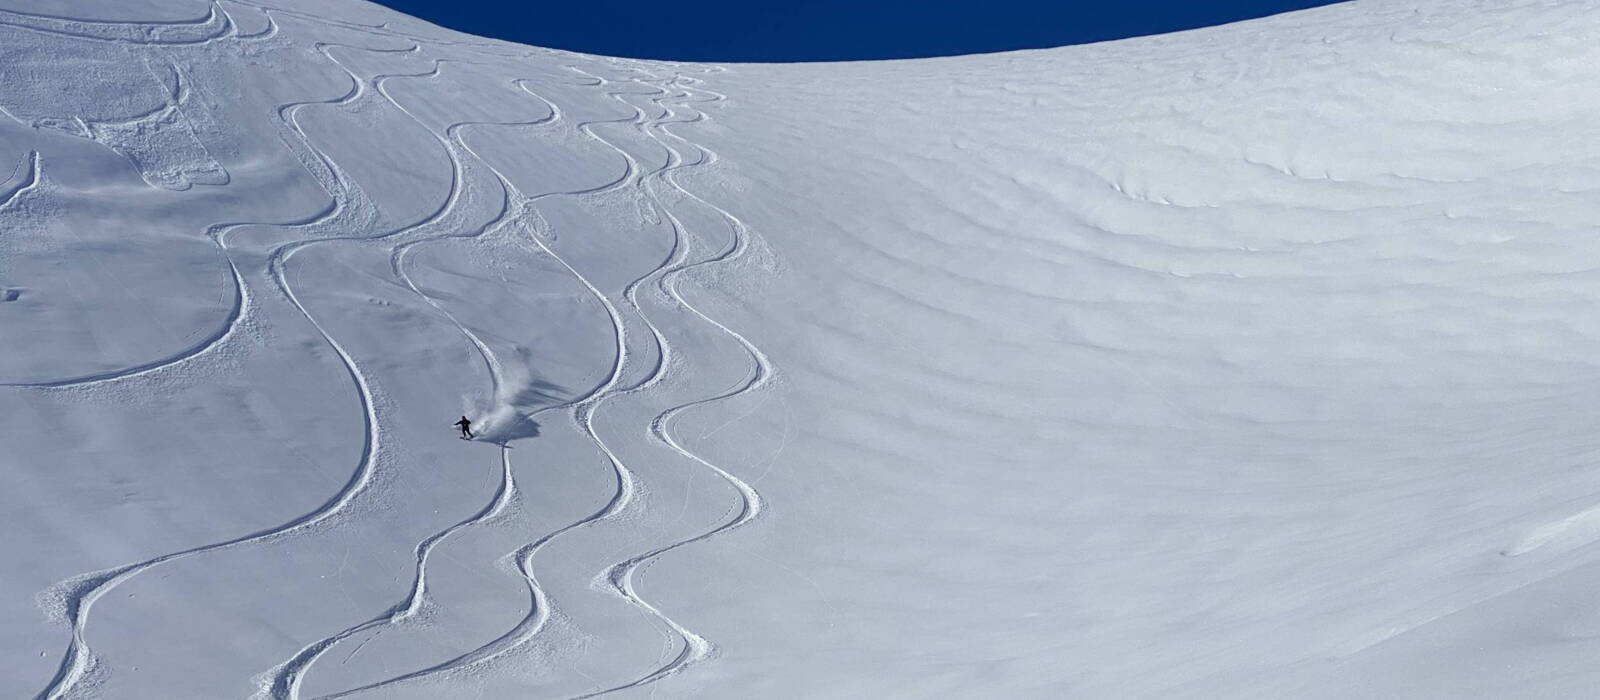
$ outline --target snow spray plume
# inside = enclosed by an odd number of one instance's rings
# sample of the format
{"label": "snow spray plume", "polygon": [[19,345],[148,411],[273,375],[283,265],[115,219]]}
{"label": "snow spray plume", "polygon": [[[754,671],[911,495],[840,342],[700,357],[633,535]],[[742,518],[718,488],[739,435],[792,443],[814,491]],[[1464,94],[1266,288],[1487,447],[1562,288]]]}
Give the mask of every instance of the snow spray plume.
{"label": "snow spray plume", "polygon": [[504,445],[515,439],[538,437],[540,425],[531,418],[536,411],[561,403],[560,387],[532,376],[531,372],[523,364],[501,367],[501,376],[495,387],[492,397],[474,396],[463,397],[464,413],[474,421],[474,429],[479,439]]}

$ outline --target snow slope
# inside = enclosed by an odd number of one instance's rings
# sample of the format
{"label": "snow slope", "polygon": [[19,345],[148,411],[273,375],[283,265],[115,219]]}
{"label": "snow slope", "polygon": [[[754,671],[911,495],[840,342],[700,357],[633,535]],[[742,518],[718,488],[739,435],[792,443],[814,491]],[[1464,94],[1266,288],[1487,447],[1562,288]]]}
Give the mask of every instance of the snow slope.
{"label": "snow slope", "polygon": [[[0,363],[0,698],[885,697],[1131,698],[1580,697],[1599,680],[1600,444],[1592,395],[1600,385],[1600,117],[1600,16],[1584,2],[1359,2],[1182,34],[1054,50],[919,61],[813,65],[683,65],[574,55],[463,36],[357,1],[0,1]],[[457,441],[449,424],[464,411],[486,429],[479,441]]]}

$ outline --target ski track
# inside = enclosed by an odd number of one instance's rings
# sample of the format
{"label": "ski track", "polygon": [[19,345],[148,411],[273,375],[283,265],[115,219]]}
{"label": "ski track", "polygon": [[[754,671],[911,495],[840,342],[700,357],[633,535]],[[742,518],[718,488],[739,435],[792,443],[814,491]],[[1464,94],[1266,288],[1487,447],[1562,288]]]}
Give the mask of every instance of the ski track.
{"label": "ski track", "polygon": [[[421,610],[426,598],[427,564],[432,549],[459,530],[492,519],[505,509],[501,506],[488,507],[477,514],[427,538],[417,545],[412,588],[406,599],[378,616],[308,645],[289,660],[269,671],[270,681],[264,685],[271,698],[297,698],[304,678],[322,654],[339,642],[366,631],[403,623]],[[451,322],[476,349],[491,377],[493,395],[498,396],[502,382],[501,367],[486,343],[444,307],[421,290],[405,269],[406,254],[413,248],[423,243],[450,238],[475,238],[507,224],[511,208],[509,181],[473,154],[478,164],[494,173],[501,197],[500,211],[486,224],[469,233],[421,237],[393,248],[390,253],[391,271],[417,296]],[[447,208],[453,208],[463,188],[466,166],[460,154],[472,152],[459,135],[460,130],[475,125],[536,126],[552,123],[561,118],[559,106],[541,96],[533,94],[550,108],[551,116],[542,119],[514,122],[458,122],[445,127],[445,136],[432,135],[446,150],[453,167],[452,192],[457,195],[448,201]],[[377,88],[392,105],[423,127],[427,125],[392,98],[379,83]],[[451,59],[435,59],[433,68],[429,73],[414,77],[434,77],[445,62],[464,62]],[[506,480],[510,480],[508,447],[502,444],[502,458],[506,466]],[[502,486],[501,494],[508,498],[514,496],[514,481],[507,481],[511,486]],[[618,184],[612,183],[601,187],[569,194],[599,191]],[[521,87],[521,80],[512,82]]]}
{"label": "ski track", "polygon": [[[244,319],[250,302],[248,289],[226,243],[226,234],[236,229],[249,226],[299,227],[312,225],[332,217],[337,208],[336,202],[327,209],[308,218],[283,222],[235,222],[211,225],[206,231],[208,238],[217,246],[229,268],[233,289],[233,302],[222,323],[197,342],[170,355],[143,363],[116,369],[48,380],[12,382],[0,382],[0,387],[42,389],[64,389],[138,377],[192,360],[214,349],[231,338],[239,322]],[[32,162],[28,182],[8,195],[0,204],[0,210],[24,192],[41,185],[42,172],[39,153],[32,153]],[[268,39],[277,34],[277,27],[268,14],[270,27],[267,31],[253,35],[233,35],[237,40],[256,41]],[[177,84],[174,102],[181,102],[188,89],[180,79]],[[156,110],[168,109],[170,105]]]}
{"label": "ski track", "polygon": [[41,176],[41,158],[37,149],[29,152],[8,177],[6,181],[0,185],[10,185],[11,181],[18,179],[18,172],[22,170],[22,176],[18,184],[0,196],[0,211],[4,211],[19,196],[34,189],[39,185]]}
{"label": "ski track", "polygon": [[[512,83],[550,106],[550,117],[522,122],[460,122],[432,135],[445,147],[453,166],[451,189],[442,205],[419,222],[380,234],[338,235],[337,231],[362,230],[376,218],[373,205],[333,159],[316,147],[297,120],[305,106],[351,106],[375,92],[422,125],[382,87],[389,78],[432,78],[450,59],[435,59],[429,72],[378,75],[364,81],[329,52],[334,46],[367,52],[414,53],[422,48],[380,49],[318,42],[312,48],[347,74],[352,86],[337,98],[284,104],[275,110],[293,155],[331,198],[327,208],[294,221],[215,223],[205,232],[225,257],[233,287],[233,302],[222,323],[198,342],[172,355],[130,367],[54,380],[0,384],[17,388],[94,390],[97,385],[142,378],[182,366],[229,346],[257,307],[254,295],[229,246],[229,233],[248,226],[303,230],[308,236],[277,245],[267,256],[266,272],[278,292],[333,350],[356,391],[363,415],[363,444],[358,465],[341,489],[316,509],[278,526],[68,579],[40,595],[61,607],[72,636],[55,676],[35,700],[55,700],[82,691],[101,669],[86,638],[92,607],[105,594],[143,572],[172,561],[296,535],[340,517],[371,482],[379,462],[382,440],[380,397],[359,364],[299,299],[287,273],[294,254],[316,245],[344,241],[371,243],[436,228],[447,229],[466,182],[466,155],[491,172],[501,191],[501,210],[489,222],[469,232],[416,237],[391,248],[391,271],[416,295],[448,319],[478,350],[498,395],[503,371],[486,343],[416,285],[406,270],[407,253],[419,244],[444,238],[474,238],[517,221],[519,214],[542,220],[536,204],[547,197],[585,197],[635,185],[649,211],[667,219],[674,237],[667,258],[624,288],[623,302],[648,331],[658,351],[649,375],[631,386],[619,387],[628,359],[628,331],[618,307],[599,288],[533,234],[524,241],[555,260],[605,308],[614,333],[616,354],[606,379],[581,397],[533,412],[566,411],[608,462],[617,486],[604,507],[511,552],[530,593],[529,614],[498,639],[441,664],[328,696],[338,697],[488,662],[535,639],[553,609],[534,572],[533,559],[546,545],[565,534],[615,518],[635,500],[635,475],[598,433],[593,418],[608,398],[647,390],[664,380],[671,366],[672,347],[641,307],[637,293],[651,280],[672,302],[732,337],[753,359],[756,371],[737,389],[668,409],[651,421],[650,434],[666,448],[718,474],[741,494],[735,517],[709,530],[651,550],[608,568],[603,574],[618,595],[669,628],[681,646],[673,660],[630,682],[578,696],[586,698],[649,684],[708,656],[710,644],[641,597],[633,584],[635,571],[667,552],[738,527],[759,515],[762,500],[750,485],[681,446],[669,431],[672,418],[684,411],[759,389],[771,375],[770,362],[749,341],[692,306],[677,290],[677,280],[691,268],[733,260],[744,251],[748,232],[736,217],[683,189],[672,176],[675,170],[712,164],[716,156],[669,131],[668,125],[706,118],[698,109],[693,119],[681,120],[664,101],[681,96],[687,106],[691,91],[672,92],[684,78],[661,79],[626,61],[609,61],[644,75],[619,84],[661,83],[650,94],[611,89],[606,96],[634,108],[628,118],[583,122],[574,128],[621,155],[628,167],[620,178],[596,187],[526,196],[468,146],[460,131],[478,125],[533,127],[564,119],[560,106],[529,89],[526,78]],[[374,618],[315,642],[259,678],[259,698],[298,699],[300,684],[321,654],[345,638],[404,622],[426,606],[428,555],[455,533],[499,517],[518,496],[508,446],[500,446],[500,482],[488,503],[474,514],[422,540],[416,547],[413,583],[406,598]],[[263,11],[269,28],[254,34],[242,35],[224,8],[214,0],[205,18],[171,23],[110,22],[0,10],[0,23],[26,30],[122,43],[176,45],[209,44],[217,39],[266,40],[280,33],[274,13],[298,13],[242,2]],[[690,262],[684,224],[661,201],[656,181],[716,212],[730,223],[735,238],[726,252]],[[636,158],[592,129],[605,123],[629,123],[667,152],[667,163],[643,174]],[[439,44],[499,49],[497,44],[410,36],[381,27],[335,22],[351,29]],[[26,180],[0,199],[0,209],[41,183],[40,154],[30,152]],[[626,101],[626,95],[651,95],[658,117]],[[688,164],[666,137],[696,148],[700,158]],[[568,65],[593,79],[596,88],[620,83]]]}
{"label": "ski track", "polygon": [[[332,347],[357,388],[364,416],[364,441],[359,466],[339,492],[315,510],[275,527],[214,543],[165,554],[133,564],[74,577],[55,586],[43,595],[48,598],[59,598],[73,636],[51,683],[36,696],[36,700],[53,700],[66,696],[91,677],[97,662],[87,642],[87,627],[93,604],[111,590],[139,574],[167,562],[244,545],[274,540],[318,525],[340,514],[371,480],[371,470],[378,445],[378,423],[373,395],[364,375],[350,356],[299,302],[283,274],[283,262],[306,241],[297,241],[279,246],[269,257],[269,270],[280,291]],[[286,127],[315,158],[296,152],[299,160],[333,198],[334,205],[303,224],[287,224],[283,227],[339,227],[337,221],[351,210],[347,203],[352,190],[335,164],[312,145],[293,117],[300,108],[310,105],[339,105],[351,103],[362,95],[361,82],[351,74],[356,84],[346,94],[332,100],[291,103],[276,110]],[[73,383],[77,385],[125,379],[188,361],[218,346],[222,338],[231,337],[239,322],[236,317],[220,335],[218,342],[202,343],[199,349],[160,365],[121,371],[102,377]],[[238,286],[236,309],[239,318],[250,308],[248,288],[230,257],[229,262]],[[213,226],[213,239],[226,251],[226,233],[248,224]],[[320,172],[313,164],[319,162],[329,169]]]}
{"label": "ski track", "polygon": [[[266,5],[246,0],[231,0],[239,4],[256,8],[266,13],[277,13],[368,34],[428,43],[435,46],[466,47],[501,57],[525,58],[535,54],[554,55],[563,53],[552,49],[514,45],[464,34],[462,39],[445,39],[438,36],[427,36],[398,31],[390,29],[387,22],[376,25],[371,25],[328,17],[287,8]],[[495,53],[491,51],[509,48],[518,49],[510,53]]]}
{"label": "ski track", "polygon": [[[496,509],[459,523],[418,544],[412,591],[406,600],[374,618],[306,646],[294,657],[268,672],[272,680],[264,685],[271,698],[297,698],[302,680],[322,654],[342,640],[384,626],[400,624],[416,614],[425,599],[427,554],[450,534],[488,519],[501,512]],[[592,409],[620,379],[626,357],[627,335],[619,313],[604,294],[562,258],[536,239],[530,237],[543,253],[555,259],[605,306],[613,326],[617,352],[608,380],[582,398],[535,412],[530,418],[544,412],[566,408],[576,411],[589,436],[598,443],[592,424]],[[638,176],[638,163],[626,152],[592,131],[595,124],[637,122],[642,116],[637,108],[633,116],[615,120],[599,120],[577,124],[576,128],[619,153],[628,165],[624,175],[609,183],[575,191],[545,193],[530,197],[517,192],[507,178],[479,158],[478,162],[496,174],[502,193],[515,193],[522,211],[546,197],[593,195],[621,188]],[[439,238],[420,238],[391,251],[391,268],[412,291],[447,317],[479,351],[498,390],[500,367],[485,343],[443,307],[422,292],[404,270],[405,253],[413,247]],[[622,509],[632,498],[634,477],[608,447],[600,444],[618,478],[619,489],[602,511],[554,534],[603,519]],[[457,133],[464,127],[488,123],[462,122],[445,127],[446,139],[435,136],[446,148],[455,164],[458,183],[462,166],[456,148],[473,153]],[[536,612],[528,638],[540,628],[548,615],[547,599],[528,568],[522,568],[529,582]],[[524,78],[513,82],[551,107],[552,117],[535,121],[493,124],[512,126],[533,126],[553,122],[561,117],[560,107],[529,89]],[[507,210],[514,208],[504,199],[501,214],[483,228],[471,233],[442,237],[473,238],[504,224]],[[541,539],[530,552],[525,547],[518,561],[525,561],[554,535]],[[390,97],[389,102],[421,124],[419,120]],[[663,268],[656,268],[629,286],[636,286]],[[440,64],[450,59],[436,59],[434,69],[424,76],[437,74]],[[388,684],[393,679],[355,690]],[[659,331],[651,326],[652,333],[659,337]]]}
{"label": "ski track", "polygon": [[[548,619],[551,605],[532,568],[532,559],[545,545],[564,534],[613,517],[631,502],[635,491],[633,474],[616,454],[597,437],[592,424],[593,409],[614,393],[625,366],[627,333],[619,313],[608,298],[564,259],[539,241],[536,235],[528,237],[541,252],[558,261],[606,308],[616,338],[616,356],[607,379],[585,395],[571,402],[545,408],[531,415],[564,409],[572,411],[574,420],[605,456],[616,480],[616,489],[608,502],[597,511],[510,553],[528,585],[531,599],[528,615],[505,634],[478,648],[440,664],[328,696],[333,698],[376,689],[419,678],[445,673],[489,661],[517,648],[534,638]],[[570,192],[547,193],[531,197],[519,194],[523,209],[547,197],[593,195],[611,191],[642,180],[637,159],[591,130],[594,125],[606,123],[645,123],[645,112],[633,106],[635,114],[626,118],[585,122],[574,127],[615,151],[627,162],[627,170],[622,178],[598,187]],[[631,283],[628,288],[635,288],[665,269],[671,258]],[[509,192],[517,192],[508,180],[496,171],[502,187]],[[634,93],[612,92],[608,96],[620,100],[621,95]],[[653,337],[660,339],[660,331],[649,325]],[[516,81],[521,88],[531,93],[524,81]],[[459,142],[464,150],[472,151],[464,142]],[[663,98],[666,90],[657,90]]]}
{"label": "ski track", "polygon": [[259,40],[268,39],[276,36],[279,30],[279,26],[273,16],[263,8],[258,7],[267,21],[267,29],[254,34],[243,34],[239,32],[237,24],[225,7],[221,9],[233,27],[233,37],[242,40]]}
{"label": "ski track", "polygon": [[[665,294],[704,320],[710,320],[678,296],[674,280],[689,269],[732,259],[744,251],[746,231],[735,217],[713,206],[734,226],[735,240],[728,250],[701,261],[686,259],[685,226],[674,216],[666,214],[674,234],[673,248],[663,264],[626,286],[624,300],[646,326],[661,352],[649,376],[632,386],[617,389],[623,362],[615,363],[611,379],[587,397],[571,405],[546,409],[571,408],[576,422],[605,457],[615,473],[618,487],[610,501],[596,512],[532,542],[512,554],[533,595],[529,615],[507,633],[485,645],[440,664],[325,697],[343,697],[425,677],[453,673],[491,661],[533,640],[548,619],[553,607],[533,571],[533,556],[561,535],[615,518],[633,501],[633,474],[594,428],[593,417],[607,398],[646,390],[665,379],[672,347],[638,304],[637,292],[653,278]],[[727,399],[758,388],[771,376],[770,364],[758,350],[720,323],[711,322],[740,341],[756,363],[756,371],[743,386],[720,395],[683,404],[660,414],[652,423],[651,434],[670,449],[712,470],[736,489],[741,498],[734,518],[695,536],[657,548],[609,568],[601,574],[611,581],[615,593],[669,629],[677,637],[679,649],[670,661],[633,680],[575,697],[593,697],[648,684],[677,672],[710,655],[711,644],[642,598],[632,586],[634,572],[663,554],[688,544],[703,541],[756,518],[762,503],[754,489],[736,477],[681,447],[667,429],[672,417],[691,408]],[[685,164],[679,152],[648,131],[652,125],[661,133],[683,140],[664,129],[668,123],[700,121],[702,114],[687,120],[674,120],[675,112],[661,104],[672,95],[664,87],[652,101],[664,114],[650,122],[638,122],[642,112],[636,109],[635,122],[668,152],[668,163],[636,181],[659,211],[668,211],[648,185],[654,178],[678,186],[666,176],[678,168],[706,165],[714,161],[707,151],[696,162]],[[592,285],[587,285],[612,316],[618,335],[619,358],[625,359],[625,331],[614,305]],[[636,171],[636,163],[630,155],[583,125],[586,134],[618,151]],[[534,238],[532,242],[565,266],[567,262]],[[635,93],[611,92],[613,99]],[[598,86],[612,81],[596,77]],[[581,279],[581,275],[568,265],[568,270]],[[605,189],[621,186],[621,182],[608,185]],[[668,84],[677,84],[677,75]]]}
{"label": "ski track", "polygon": [[[605,573],[605,579],[615,592],[659,619],[679,636],[682,645],[677,655],[665,664],[632,681],[574,697],[580,700],[647,685],[677,673],[710,656],[713,648],[707,640],[686,628],[640,596],[635,588],[634,577],[640,569],[668,552],[721,535],[747,523],[759,516],[763,503],[758,492],[744,480],[683,447],[671,433],[670,424],[675,417],[690,409],[730,399],[757,390],[768,383],[773,375],[770,360],[749,340],[701,311],[685,299],[678,290],[678,280],[693,269],[735,260],[747,250],[749,231],[742,221],[727,211],[693,194],[679,184],[670,171],[661,178],[676,191],[713,211],[730,225],[733,241],[727,250],[704,260],[678,266],[659,277],[658,285],[672,300],[702,321],[715,327],[737,342],[754,363],[754,371],[741,386],[718,395],[685,403],[663,412],[651,421],[650,432],[660,442],[678,454],[710,470],[736,490],[739,495],[738,513],[728,520],[699,534],[661,546],[612,566]],[[695,148],[703,157],[696,165],[708,166],[716,162],[715,153],[679,137],[663,124],[660,132]],[[676,230],[685,230],[682,221],[670,209],[663,207],[662,212]],[[703,112],[697,111],[694,122],[706,118]],[[715,96],[714,102],[724,99],[720,94],[703,91]]]}
{"label": "ski track", "polygon": [[[556,536],[604,517],[618,509],[631,497],[631,473],[618,471],[618,489],[606,506],[594,514],[562,528],[512,553],[530,589],[530,613],[509,632],[486,645],[444,663],[328,696],[341,697],[447,671],[497,657],[500,652],[514,648],[533,635],[548,615],[547,598],[530,568],[531,555]],[[616,150],[628,163],[627,174],[618,180],[596,188],[565,193],[550,193],[526,199],[530,203],[549,196],[581,196],[615,189],[638,177],[638,165],[630,155],[594,134],[589,127],[595,124],[636,122],[643,119],[643,113],[635,107],[635,114],[628,118],[580,123],[576,128]],[[530,418],[551,411],[569,409],[594,399],[614,385],[623,367],[626,336],[618,319],[612,316],[619,351],[608,379],[593,390],[573,401],[544,408],[530,414]],[[560,116],[559,107],[526,87],[526,80],[515,81],[519,87],[551,105],[556,115]],[[510,191],[509,182],[497,172],[497,176],[503,189]],[[454,137],[463,150],[472,150],[458,137]],[[620,462],[612,462],[613,470],[621,469]],[[659,267],[639,279],[645,279],[660,269]],[[452,131],[469,124],[458,124],[451,127]],[[402,261],[403,257],[396,256],[395,261]],[[462,332],[470,334],[463,326]],[[565,265],[565,261],[553,255]],[[602,303],[607,301],[600,295]]]}
{"label": "ski track", "polygon": [[90,20],[0,9],[0,23],[24,30],[73,38],[143,45],[186,45],[207,44],[217,39],[236,36],[230,16],[213,0],[206,16],[196,20],[164,23],[152,22]]}

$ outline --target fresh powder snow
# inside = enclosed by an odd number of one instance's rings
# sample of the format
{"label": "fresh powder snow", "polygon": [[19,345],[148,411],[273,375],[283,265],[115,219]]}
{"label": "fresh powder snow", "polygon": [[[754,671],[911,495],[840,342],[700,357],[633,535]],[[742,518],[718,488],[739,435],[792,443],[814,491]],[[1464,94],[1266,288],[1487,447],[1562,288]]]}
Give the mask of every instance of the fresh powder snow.
{"label": "fresh powder snow", "polygon": [[[1079,47],[928,60],[796,65],[680,64],[571,54],[457,34],[358,0],[0,0],[0,697],[11,698],[1420,698],[1588,697],[1600,671],[1600,18],[1592,4],[1573,0],[1366,0],[1211,29]],[[451,424],[464,414],[480,434],[462,441]]]}

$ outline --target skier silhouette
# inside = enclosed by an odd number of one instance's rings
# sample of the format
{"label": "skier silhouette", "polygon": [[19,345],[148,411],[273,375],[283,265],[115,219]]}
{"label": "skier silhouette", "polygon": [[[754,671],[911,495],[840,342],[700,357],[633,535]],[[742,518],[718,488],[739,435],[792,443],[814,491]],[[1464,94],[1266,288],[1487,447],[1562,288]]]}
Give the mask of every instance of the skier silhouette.
{"label": "skier silhouette", "polygon": [[454,424],[459,427],[462,434],[460,439],[471,439],[474,435],[470,428],[471,422],[466,416],[462,416],[461,419]]}

